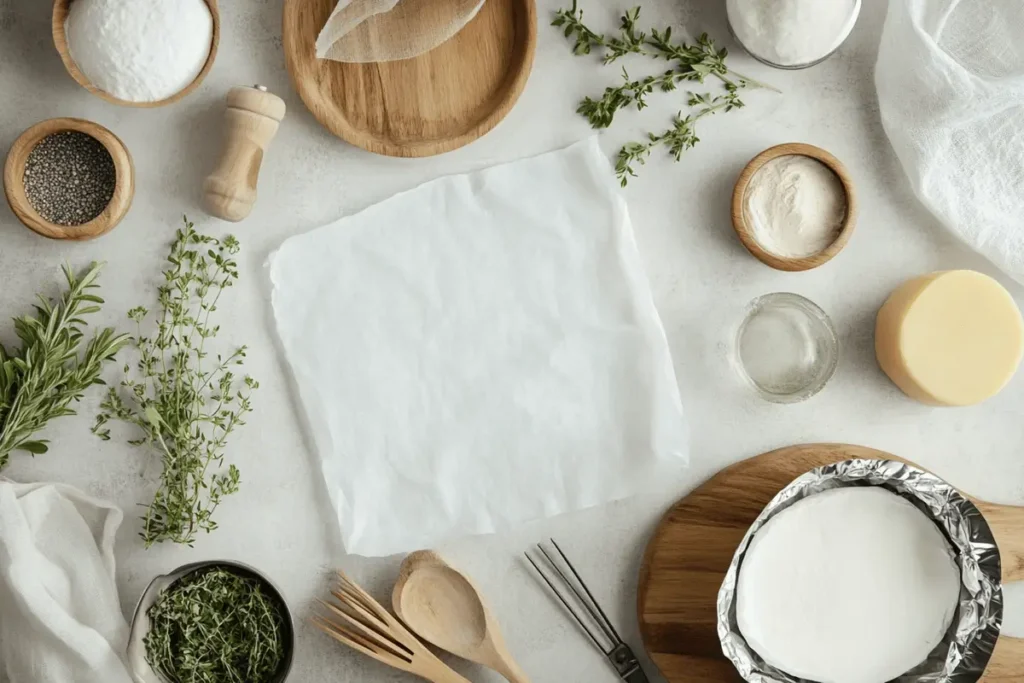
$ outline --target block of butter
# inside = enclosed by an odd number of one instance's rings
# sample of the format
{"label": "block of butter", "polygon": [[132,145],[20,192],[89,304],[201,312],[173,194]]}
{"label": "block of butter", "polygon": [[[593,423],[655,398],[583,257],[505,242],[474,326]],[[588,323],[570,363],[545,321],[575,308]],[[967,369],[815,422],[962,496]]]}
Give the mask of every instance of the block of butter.
{"label": "block of butter", "polygon": [[979,403],[999,392],[1009,381],[1019,365],[1024,349],[1024,323],[1017,305],[1007,290],[991,277],[975,271],[956,270],[931,273],[906,282],[891,294],[877,315],[875,338],[876,356],[883,371],[908,395],[926,404],[948,406],[964,406]]}

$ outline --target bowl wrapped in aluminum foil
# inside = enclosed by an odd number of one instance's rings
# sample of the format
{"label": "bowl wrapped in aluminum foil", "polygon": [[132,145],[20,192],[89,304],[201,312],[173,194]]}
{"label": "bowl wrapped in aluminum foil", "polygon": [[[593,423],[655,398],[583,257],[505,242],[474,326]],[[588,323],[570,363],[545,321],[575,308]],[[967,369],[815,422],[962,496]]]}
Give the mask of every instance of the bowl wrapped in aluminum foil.
{"label": "bowl wrapped in aluminum foil", "polygon": [[[907,499],[931,518],[952,544],[961,573],[961,587],[958,609],[944,639],[921,664],[897,679],[901,683],[975,683],[981,676],[992,654],[1001,626],[1003,609],[999,552],[988,524],[976,506],[950,485],[932,474],[898,461],[855,459],[817,468],[797,478],[772,499],[751,526],[741,542],[729,567],[717,600],[718,633],[724,652],[744,679],[752,683],[806,683],[801,679],[794,677],[768,664],[748,646],[738,627],[736,611],[736,590],[739,571],[751,539],[773,516],[802,499],[830,489],[851,486],[881,486]],[[848,586],[848,590],[857,591],[857,586]]]}

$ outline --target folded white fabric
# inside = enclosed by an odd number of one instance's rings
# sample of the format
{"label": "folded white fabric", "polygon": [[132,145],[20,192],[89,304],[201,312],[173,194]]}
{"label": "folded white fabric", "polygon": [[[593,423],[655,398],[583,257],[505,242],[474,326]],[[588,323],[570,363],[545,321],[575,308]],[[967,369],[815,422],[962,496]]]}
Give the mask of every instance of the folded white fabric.
{"label": "folded white fabric", "polygon": [[113,539],[123,517],[120,509],[89,497],[74,488],[57,484],[20,484],[0,479],[0,662],[11,683],[131,683],[131,678],[121,658],[127,642],[128,629],[120,608],[114,574]]}
{"label": "folded white fabric", "polygon": [[1024,229],[1020,228],[1024,207],[1024,3],[1017,0],[891,0],[882,38],[875,75],[882,122],[916,195],[948,229],[1018,281],[1024,283]]}
{"label": "folded white fabric", "polygon": [[686,464],[686,431],[670,353],[636,249],[626,206],[594,138],[560,151],[478,172],[435,180],[335,223],[286,241],[271,259],[274,311],[283,346],[297,381],[349,553],[386,555],[433,545],[452,536],[495,532],[529,520],[601,504],[647,490],[668,472]]}

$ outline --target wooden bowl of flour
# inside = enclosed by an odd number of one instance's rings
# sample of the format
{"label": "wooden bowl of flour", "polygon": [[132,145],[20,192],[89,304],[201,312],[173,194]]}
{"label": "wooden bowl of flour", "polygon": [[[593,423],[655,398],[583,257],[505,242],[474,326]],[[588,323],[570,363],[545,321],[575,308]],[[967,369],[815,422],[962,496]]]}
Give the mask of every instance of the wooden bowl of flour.
{"label": "wooden bowl of flour", "polygon": [[[844,248],[853,234],[858,208],[857,198],[852,178],[843,163],[829,152],[816,146],[802,143],[788,143],[772,147],[760,153],[745,166],[736,182],[732,198],[731,213],[733,227],[746,249],[760,261],[775,269],[792,272],[809,270],[827,263]],[[760,241],[756,229],[747,219],[745,208],[747,192],[752,180],[769,162],[791,155],[807,157],[821,163],[835,174],[845,195],[846,203],[846,212],[835,238],[821,250],[806,256],[792,257],[773,252]]]}
{"label": "wooden bowl of flour", "polygon": [[51,25],[53,41],[67,71],[76,82],[94,95],[112,104],[129,107],[142,108],[156,108],[177,102],[197,89],[212,69],[218,50],[220,34],[220,17],[216,0],[205,0],[213,19],[213,30],[210,48],[205,64],[197,76],[185,87],[172,95],[156,101],[132,101],[119,98],[94,85],[77,65],[71,55],[66,32],[66,22],[71,4],[77,0],[54,0]]}

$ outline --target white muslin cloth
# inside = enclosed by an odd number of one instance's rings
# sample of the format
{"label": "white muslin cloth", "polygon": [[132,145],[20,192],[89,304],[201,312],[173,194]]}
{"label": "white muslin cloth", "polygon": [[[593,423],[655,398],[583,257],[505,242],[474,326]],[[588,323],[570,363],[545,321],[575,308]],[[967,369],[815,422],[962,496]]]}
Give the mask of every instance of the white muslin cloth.
{"label": "white muslin cloth", "polygon": [[472,20],[483,6],[485,0],[338,0],[334,10],[319,34],[316,43],[317,58],[356,63],[395,61],[412,58],[430,51],[453,37]]}
{"label": "white muslin cloth", "polygon": [[882,122],[916,195],[949,230],[1020,282],[1024,283],[1024,56],[1024,2],[1016,0],[891,0],[880,46],[875,76]]}
{"label": "white muslin cloth", "polygon": [[20,484],[0,479],[0,667],[12,683],[131,683],[132,679],[122,659],[127,643],[128,628],[121,612],[115,580],[114,537],[123,517],[119,508],[91,498],[71,487],[58,484]]}
{"label": "white muslin cloth", "polygon": [[455,536],[497,532],[526,521],[598,505],[645,491],[687,464],[686,428],[669,349],[638,254],[629,217],[607,160],[593,137],[561,151],[424,184],[355,215],[286,241],[270,259],[273,307],[282,344],[299,389],[348,552],[380,557],[429,546]]}

